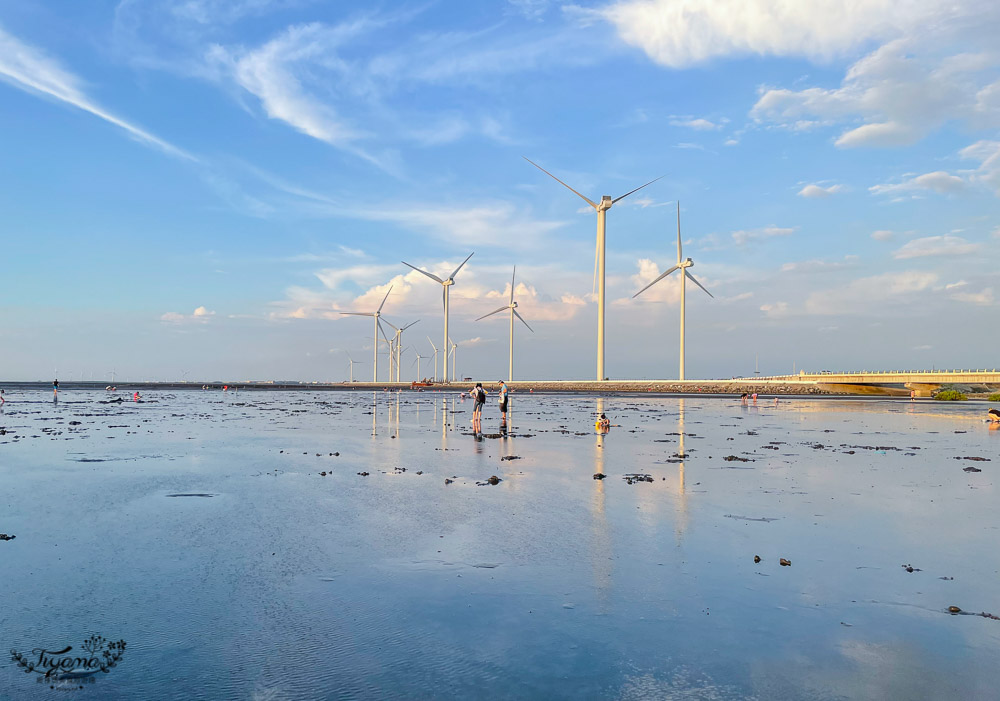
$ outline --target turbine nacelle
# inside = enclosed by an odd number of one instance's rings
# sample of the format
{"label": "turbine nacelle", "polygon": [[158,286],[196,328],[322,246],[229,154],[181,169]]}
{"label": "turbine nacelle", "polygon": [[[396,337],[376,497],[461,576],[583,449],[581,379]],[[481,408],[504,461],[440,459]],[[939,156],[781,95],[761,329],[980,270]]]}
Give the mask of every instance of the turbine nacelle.
{"label": "turbine nacelle", "polygon": [[597,211],[605,211],[611,208],[614,202],[614,200],[609,195],[603,195],[601,200],[597,207]]}

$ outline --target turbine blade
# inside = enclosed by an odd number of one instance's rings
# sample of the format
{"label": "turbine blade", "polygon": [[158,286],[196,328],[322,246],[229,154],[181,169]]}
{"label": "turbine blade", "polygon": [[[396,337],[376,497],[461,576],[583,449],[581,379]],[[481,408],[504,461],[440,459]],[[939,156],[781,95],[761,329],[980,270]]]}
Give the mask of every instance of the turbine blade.
{"label": "turbine blade", "polygon": [[377,311],[379,313],[380,313],[392,289],[391,285]]}
{"label": "turbine blade", "polygon": [[616,203],[621,200],[666,176],[660,176],[650,181],[612,200],[612,204]]}
{"label": "turbine blade", "polygon": [[436,347],[433,342],[430,338],[431,337],[427,336],[427,339],[430,344],[436,353],[438,349]]}
{"label": "turbine blade", "polygon": [[391,349],[391,343],[388,339],[383,329],[381,324],[381,320],[380,319],[377,323],[379,332],[382,334],[383,338],[387,344],[389,344]]}
{"label": "turbine blade", "polygon": [[680,218],[679,199],[677,205],[677,261],[679,265],[683,261],[682,254],[681,234],[680,223]]}
{"label": "turbine blade", "polygon": [[639,295],[676,270],[679,269],[679,266],[675,265],[660,275],[654,280],[634,295],[633,294],[633,299]]}
{"label": "turbine blade", "polygon": [[513,269],[511,287],[510,303],[513,304],[514,290],[514,283],[516,272],[516,264]]}
{"label": "turbine blade", "polygon": [[444,281],[439,277],[403,261],[400,261],[405,265],[423,274],[439,283],[443,284]]}
{"label": "turbine blade", "polygon": [[517,311],[516,309],[512,310],[515,316],[533,333],[533,330],[524,319]]}
{"label": "turbine blade", "polygon": [[453,279],[458,273],[461,269],[474,254],[473,251],[463,262],[463,263],[458,266],[455,270],[449,277],[449,279]]}
{"label": "turbine blade", "polygon": [[400,331],[404,331],[417,323],[419,323],[419,319],[401,328]]}
{"label": "turbine blade", "polygon": [[345,315],[352,315],[367,316],[371,317],[376,315],[374,313],[370,313],[350,312],[340,312],[340,314]]}
{"label": "turbine blade", "polygon": [[395,330],[399,330],[396,326],[384,319],[381,320],[381,321]]}
{"label": "turbine blade", "polygon": [[714,296],[710,293],[708,291],[703,285],[694,278],[695,277],[685,270],[685,275],[693,282],[699,287],[707,294],[714,299]]}
{"label": "turbine blade", "polygon": [[524,156],[523,158],[540,170],[548,175],[585,201],[596,210],[598,206],[597,204],[574,189],[550,173],[540,166]]}
{"label": "turbine blade", "polygon": [[478,321],[498,313],[509,309],[509,306],[504,306],[499,308],[487,314],[482,316],[474,321]]}

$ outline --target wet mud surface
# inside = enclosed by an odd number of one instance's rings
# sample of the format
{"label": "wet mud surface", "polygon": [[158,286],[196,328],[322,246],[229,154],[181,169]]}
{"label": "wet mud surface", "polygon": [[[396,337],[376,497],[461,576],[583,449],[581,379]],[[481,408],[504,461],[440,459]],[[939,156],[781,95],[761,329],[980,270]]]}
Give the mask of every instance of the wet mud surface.
{"label": "wet mud surface", "polygon": [[[69,644],[94,632],[129,643],[119,667],[80,693],[80,698],[123,699],[475,698],[488,689],[490,698],[995,699],[1000,688],[1000,621],[1000,513],[991,465],[1000,454],[1000,433],[981,422],[986,405],[805,398],[747,407],[726,398],[600,397],[516,393],[508,427],[487,406],[480,434],[471,430],[471,401],[440,393],[147,392],[139,404],[100,392],[66,391],[54,405],[46,392],[9,392],[0,419],[0,555],[4,586],[0,633],[4,650]],[[0,664],[0,698],[52,698],[12,664]],[[592,430],[602,412],[615,424],[606,434]]]}

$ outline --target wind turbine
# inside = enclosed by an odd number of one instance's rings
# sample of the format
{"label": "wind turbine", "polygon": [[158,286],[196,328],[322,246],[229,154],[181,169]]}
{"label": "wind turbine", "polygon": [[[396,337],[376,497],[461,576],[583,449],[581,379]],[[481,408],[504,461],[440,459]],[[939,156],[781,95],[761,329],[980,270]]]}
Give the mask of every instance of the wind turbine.
{"label": "wind turbine", "polygon": [[419,354],[419,353],[414,346],[415,355],[416,355],[415,359],[414,364],[416,364],[417,370],[416,380],[419,381],[421,380],[420,367],[420,362],[422,358],[426,357]]}
{"label": "wind turbine", "polygon": [[516,266],[514,266],[514,271],[512,276],[510,302],[506,305],[499,308],[479,318],[476,321],[483,319],[506,310],[510,311],[510,333],[509,356],[509,374],[508,381],[513,382],[513,358],[514,336],[514,319],[515,315],[533,334],[533,330],[516,310],[518,305],[514,300],[514,277],[516,274]]}
{"label": "wind turbine", "polygon": [[[439,277],[403,261],[403,264],[419,272],[441,284],[443,288],[444,330],[444,342],[446,350],[450,339],[448,334],[449,316],[449,288],[455,284],[454,278],[461,269],[474,254],[474,251],[457,267],[445,281]],[[446,355],[443,371],[443,381],[448,383],[447,360]]]}
{"label": "wind turbine", "polygon": [[[400,382],[400,366],[401,344],[401,336],[402,332],[419,322],[419,319],[401,328],[394,325],[387,321],[385,323],[395,330],[395,334],[393,338],[393,342],[395,346],[395,381]],[[390,373],[390,380],[392,379]]]}
{"label": "wind turbine", "polygon": [[439,351],[435,345],[434,345],[429,336],[427,336],[427,339],[434,351],[433,357],[434,369],[434,374],[433,379],[436,383],[437,379],[437,359]]}
{"label": "wind turbine", "polygon": [[713,295],[686,270],[694,265],[691,258],[683,259],[680,226],[679,200],[677,206],[677,264],[661,274],[654,280],[632,297],[634,298],[676,270],[681,270],[680,285],[681,294],[680,303],[680,341],[679,380],[685,380],[685,325],[686,303],[686,279],[690,279],[707,294],[714,299]]}
{"label": "wind turbine", "polygon": [[[454,380],[456,377],[456,372],[455,368],[456,366],[457,352],[458,344],[452,342],[449,337],[448,340],[451,344],[450,350],[450,354],[452,358],[452,379]],[[445,366],[447,363],[447,356],[445,360]]]}
{"label": "wind turbine", "polygon": [[358,361],[354,361],[352,357],[351,357],[349,353],[347,353],[349,359],[350,377],[350,382],[353,383],[353,365]]}
{"label": "wind turbine", "polygon": [[382,302],[374,313],[346,312],[341,312],[342,315],[350,315],[369,316],[374,318],[374,337],[373,350],[374,356],[373,379],[373,383],[377,383],[378,359],[378,350],[379,342],[378,337],[380,329],[380,318],[382,309],[392,288],[391,285]]}
{"label": "wind turbine", "polygon": [[596,203],[575,190],[529,159],[525,157],[527,161],[581,198],[597,211],[597,230],[595,260],[595,276],[598,288],[598,319],[597,378],[599,382],[605,379],[604,361],[605,339],[604,323],[605,319],[605,253],[606,211],[619,201],[664,177],[663,175],[614,199],[606,195],[602,196],[600,203]]}

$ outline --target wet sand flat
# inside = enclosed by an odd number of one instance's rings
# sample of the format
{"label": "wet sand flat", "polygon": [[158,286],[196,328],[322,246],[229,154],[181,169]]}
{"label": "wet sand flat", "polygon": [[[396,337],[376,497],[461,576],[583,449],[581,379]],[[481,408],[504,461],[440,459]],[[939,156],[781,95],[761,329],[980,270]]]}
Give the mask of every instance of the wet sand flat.
{"label": "wet sand flat", "polygon": [[[0,638],[5,650],[59,649],[97,634],[128,643],[119,664],[68,696],[98,699],[578,698],[851,699],[997,699],[1000,620],[976,614],[1000,614],[1000,512],[995,484],[1000,462],[1000,432],[983,424],[986,404],[796,398],[746,407],[728,398],[515,394],[510,431],[501,434],[497,406],[487,402],[482,436],[472,435],[471,402],[446,393],[149,392],[140,403],[105,404],[111,393],[70,390],[53,405],[50,392],[11,392],[0,416],[0,532],[17,537],[0,541]],[[12,662],[0,663],[0,699],[50,699],[57,693]],[[606,436],[595,432],[593,421],[604,411],[615,425]]]}

